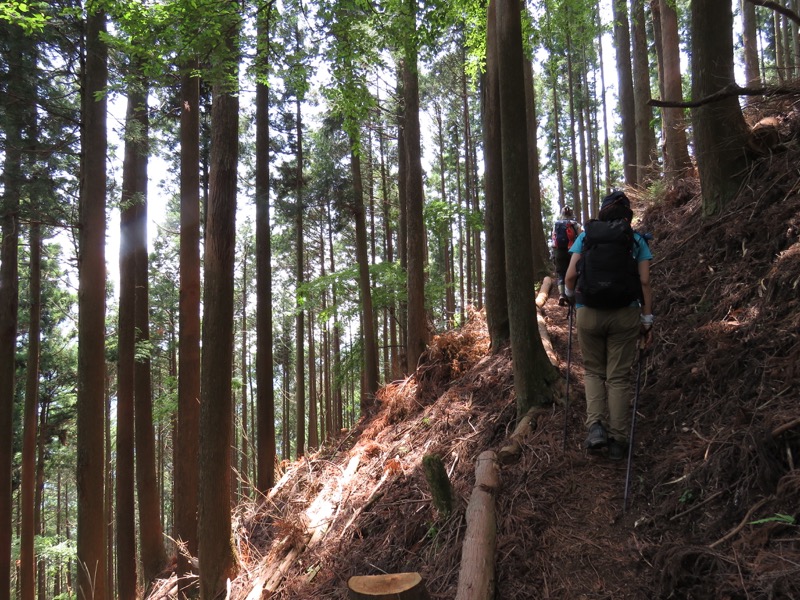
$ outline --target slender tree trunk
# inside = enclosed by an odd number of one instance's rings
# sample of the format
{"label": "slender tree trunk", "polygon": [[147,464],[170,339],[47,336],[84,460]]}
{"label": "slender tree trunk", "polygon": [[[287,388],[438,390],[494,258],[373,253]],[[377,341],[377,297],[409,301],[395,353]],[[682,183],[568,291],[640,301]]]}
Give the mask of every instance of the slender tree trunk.
{"label": "slender tree trunk", "polygon": [[534,276],[537,281],[549,273],[547,263],[548,249],[542,222],[542,198],[540,180],[540,169],[537,133],[538,127],[532,62],[525,56],[524,61],[526,116],[528,148],[528,164],[530,183],[530,217]]}
{"label": "slender tree trunk", "polygon": [[618,108],[622,132],[623,166],[625,183],[632,186],[637,184],[637,172],[636,163],[637,157],[635,119],[635,105],[633,89],[633,76],[631,58],[631,45],[627,5],[627,0],[612,0],[614,27],[614,42],[616,50],[616,57],[619,89],[618,94],[619,101]]}
{"label": "slender tree trunk", "polygon": [[[407,48],[404,66],[405,136],[408,175],[407,184],[407,208],[408,297],[407,352],[407,371],[412,373],[416,370],[419,359],[427,344],[428,338],[424,296],[425,284],[425,237],[423,217],[423,189],[421,155],[421,142],[419,112],[419,91],[416,50]],[[406,5],[411,12],[410,18],[415,20],[415,3],[411,0],[406,0]]]}
{"label": "slender tree trunk", "polygon": [[200,562],[200,592],[202,600],[210,600],[225,592],[226,579],[234,577],[238,569],[237,558],[231,535],[230,488],[230,438],[232,413],[233,291],[238,145],[238,96],[224,84],[236,79],[238,60],[233,49],[238,32],[238,4],[228,3],[229,13],[226,18],[232,29],[226,54],[219,59],[223,69],[230,77],[213,85],[210,191],[206,219],[206,236],[204,266],[204,313],[202,333],[202,360],[201,383],[199,512],[198,547]]}
{"label": "slender tree trunk", "polygon": [[299,305],[300,299],[300,288],[304,282],[305,260],[303,225],[304,220],[303,191],[303,145],[301,103],[299,96],[296,100],[297,167],[296,180],[296,208],[295,221],[296,261],[295,270],[297,290],[296,291],[298,303],[296,321],[296,339],[295,385],[297,418],[296,427],[296,455],[298,459],[305,455],[306,442],[305,433],[305,414],[306,408],[305,385],[304,330],[305,320],[303,307]]}
{"label": "slender tree trunk", "polygon": [[142,92],[143,103],[134,107],[142,142],[136,145],[136,166],[134,178],[135,197],[134,220],[132,228],[135,263],[135,318],[137,353],[135,365],[135,383],[134,388],[135,420],[136,472],[139,513],[140,559],[145,586],[149,586],[159,573],[165,562],[156,471],[155,436],[153,420],[149,322],[149,299],[147,233],[147,139],[149,126],[146,107],[147,89]]}
{"label": "slender tree trunk", "polygon": [[199,79],[192,75],[192,69],[196,62],[191,60],[183,72],[181,83],[182,106],[180,126],[181,146],[180,189],[180,265],[178,383],[178,422],[176,448],[174,504],[176,535],[179,545],[176,570],[179,578],[179,598],[186,598],[191,582],[189,556],[197,557],[197,526],[198,482],[197,459],[199,451],[200,391],[200,268],[199,241],[200,236],[199,117]]}
{"label": "slender tree trunk", "polygon": [[[23,183],[22,168],[22,155],[25,106],[26,102],[24,96],[13,101],[7,93],[3,175],[3,195],[0,207],[0,218],[2,222],[2,245],[0,249],[0,600],[10,599],[12,552],[12,472],[13,458],[16,351],[19,300],[18,279],[19,209]],[[12,50],[8,68],[8,89],[22,90],[26,73],[26,59],[23,47],[26,37],[19,27],[9,26],[9,44]]]}
{"label": "slender tree trunk", "polygon": [[[682,98],[682,81],[681,77],[678,20],[674,7],[669,0],[659,0],[663,56],[663,76],[664,99],[676,102]],[[686,135],[684,110],[680,108],[663,108],[663,117],[665,137],[664,158],[664,172],[668,180],[674,182],[682,179],[692,167]]]}
{"label": "slender tree trunk", "polygon": [[142,198],[136,195],[142,191],[137,186],[137,163],[141,158],[142,147],[135,144],[139,136],[134,134],[138,127],[137,117],[145,103],[145,98],[138,86],[130,85],[126,118],[126,140],[123,166],[122,205],[120,220],[120,252],[119,261],[120,287],[118,328],[117,401],[117,454],[116,511],[117,596],[123,600],[132,600],[136,598],[137,584],[134,445],[135,417],[135,360],[136,353],[135,324],[136,285],[134,223],[136,216],[136,204],[142,202]]}
{"label": "slender tree trunk", "polygon": [[39,367],[41,298],[41,229],[38,222],[33,222],[30,228],[30,270],[28,348],[23,426],[23,436],[21,498],[20,575],[20,599],[25,600],[33,600],[35,596],[36,571],[35,566],[34,537],[37,533],[35,519],[36,478],[37,420]]}
{"label": "slender tree trunk", "polygon": [[241,408],[242,419],[241,434],[241,464],[240,468],[241,478],[241,496],[247,499],[250,495],[248,488],[249,474],[249,454],[248,441],[249,437],[248,426],[248,358],[247,321],[248,287],[247,270],[249,250],[249,244],[245,240],[243,255],[242,323],[241,372],[242,385]]}
{"label": "slender tree trunk", "polygon": [[[377,340],[375,331],[368,257],[367,252],[367,239],[362,187],[360,158],[356,152],[351,152],[351,175],[353,179],[354,193],[354,200],[352,211],[355,223],[356,245],[356,257],[359,273],[359,286],[360,298],[363,320],[364,346],[365,387],[364,394],[365,404],[361,405],[362,412],[368,410],[374,402],[379,383]],[[355,139],[350,142],[356,144]]]}
{"label": "slender tree trunk", "polygon": [[[595,11],[598,28],[598,39],[596,45],[598,49],[599,59],[599,68],[602,93],[600,94],[602,104],[603,126],[604,144],[603,144],[605,183],[605,190],[610,192],[611,186],[611,169],[610,162],[611,158],[608,128],[608,111],[605,90],[606,90],[604,60],[602,46],[602,32],[599,11]],[[587,216],[597,214],[597,207],[593,205],[584,216],[584,222],[588,221]]]}
{"label": "slender tree trunk", "polygon": [[558,376],[545,353],[539,333],[535,314],[530,305],[530,295],[534,287],[531,254],[517,249],[531,247],[530,230],[530,214],[527,163],[527,129],[518,126],[526,120],[524,84],[521,20],[518,0],[499,0],[497,7],[497,45],[498,49],[503,179],[504,227],[506,246],[506,274],[515,388],[517,397],[517,414],[520,419],[532,405],[550,403],[553,397],[548,385]]}
{"label": "slender tree trunk", "polygon": [[308,344],[309,350],[308,354],[309,384],[309,410],[308,443],[309,448],[315,449],[319,447],[317,401],[316,370],[316,358],[314,332],[314,313],[309,310]]}
{"label": "slender tree trunk", "polygon": [[[703,197],[703,212],[707,215],[715,214],[721,210],[734,198],[747,167],[747,159],[744,151],[748,129],[736,96],[732,96],[714,103],[701,106],[693,109],[692,116],[695,138],[695,150]],[[731,4],[725,0],[705,0],[692,3],[692,96],[696,99],[704,98],[734,83],[732,26],[733,22]]]}
{"label": "slender tree trunk", "polygon": [[[333,322],[333,372],[334,370],[332,399],[333,405],[333,427],[336,432],[342,428],[343,407],[342,392],[342,388],[340,379],[341,371],[341,325],[339,324],[338,309],[334,307]],[[336,272],[335,263],[333,241],[333,225],[331,215],[330,205],[328,205],[327,215],[328,244],[330,267],[330,273]],[[332,305],[337,308],[337,290],[335,282],[332,288]]]}
{"label": "slender tree trunk", "polygon": [[[741,8],[743,28],[743,39],[744,55],[745,75],[746,85],[752,87],[757,87],[761,85],[761,76],[759,68],[758,47],[758,33],[755,4],[747,0],[741,0]],[[748,97],[748,102],[753,102],[756,97]],[[666,2],[666,0],[660,0],[660,2]]]}
{"label": "slender tree trunk", "polygon": [[575,214],[580,214],[581,210],[581,190],[578,175],[578,162],[577,149],[578,137],[576,133],[576,118],[575,99],[576,95],[574,82],[575,76],[575,68],[573,62],[573,52],[571,36],[568,28],[566,34],[566,40],[567,46],[566,50],[567,66],[568,98],[569,124],[570,158],[570,179],[572,191],[572,201]]}
{"label": "slender tree trunk", "polygon": [[77,426],[78,533],[77,538],[78,578],[78,594],[87,600],[100,600],[106,597],[105,523],[96,517],[104,514],[104,474],[105,334],[106,291],[105,244],[106,222],[106,157],[107,153],[106,120],[107,48],[104,41],[106,17],[102,11],[96,11],[87,20],[85,65],[82,104],[82,155],[79,244],[79,300]]}
{"label": "slender tree trunk", "polygon": [[[398,224],[397,247],[400,266],[407,274],[408,268],[408,213],[407,209],[408,199],[407,183],[408,179],[408,159],[406,147],[406,116],[409,108],[402,101],[398,103],[398,123],[397,146],[398,172],[397,176],[398,194]],[[407,337],[408,306],[407,301],[401,301],[398,312],[399,318],[400,344],[404,350],[403,352],[402,369],[407,370],[408,360],[406,351]],[[405,66],[406,60],[401,60],[398,69],[397,97],[401,99],[405,99],[404,80]]]}
{"label": "slender tree trunk", "polygon": [[655,138],[653,129],[651,125],[653,118],[652,107],[648,104],[651,94],[649,56],[645,20],[644,0],[632,0],[633,50],[633,72],[636,140],[637,183],[644,186],[653,176],[653,163],[655,159]]}
{"label": "slender tree trunk", "polygon": [[566,199],[564,184],[564,179],[561,144],[560,121],[560,109],[558,91],[558,78],[557,67],[554,65],[550,67],[552,96],[553,116],[553,132],[555,161],[556,177],[558,184],[558,207],[563,209]]}
{"label": "slender tree trunk", "polygon": [[[275,411],[273,339],[272,287],[269,188],[270,182],[269,159],[270,132],[269,121],[269,89],[265,82],[258,82],[256,88],[256,169],[255,182],[256,212],[256,260],[257,278],[256,282],[257,308],[256,320],[257,336],[256,370],[257,386],[257,461],[258,469],[257,486],[260,493],[265,494],[274,484],[274,471],[276,459]],[[269,11],[265,10],[258,20],[257,62],[263,77],[268,71],[270,40],[270,26]]]}
{"label": "slender tree trunk", "polygon": [[499,0],[490,0],[487,11],[487,38],[486,73],[482,80],[482,99],[484,150],[484,179],[486,203],[485,219],[486,243],[486,316],[492,351],[496,352],[510,340],[509,320],[507,298],[505,260],[505,241],[503,227],[503,183],[501,133],[499,95],[499,68],[497,52],[496,8]]}

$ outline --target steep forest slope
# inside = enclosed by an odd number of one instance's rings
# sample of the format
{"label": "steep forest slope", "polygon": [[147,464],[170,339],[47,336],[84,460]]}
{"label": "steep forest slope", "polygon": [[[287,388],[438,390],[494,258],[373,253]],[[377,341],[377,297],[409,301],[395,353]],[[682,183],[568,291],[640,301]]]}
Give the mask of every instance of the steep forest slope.
{"label": "steep forest slope", "polygon": [[[638,230],[653,232],[656,345],[643,360],[629,509],[622,511],[626,466],[583,451],[583,393],[579,344],[573,342],[566,450],[562,450],[563,406],[539,414],[518,463],[501,467],[496,562],[497,599],[800,598],[800,414],[798,410],[800,365],[800,114],[790,105],[777,115],[783,143],[755,161],[738,196],[719,216],[703,218],[698,182],[691,180],[659,197],[639,198]],[[498,450],[515,426],[515,405],[509,349],[491,355],[481,314],[475,313],[464,328],[444,333],[435,338],[414,376],[381,389],[379,411],[362,419],[357,428],[288,470],[270,497],[257,505],[238,507],[236,534],[243,568],[231,591],[231,598],[260,598],[265,587],[279,599],[347,598],[346,585],[349,576],[419,570],[435,600],[455,597],[467,505],[474,482],[475,458],[486,449]],[[441,455],[454,486],[457,507],[448,518],[433,510],[420,459],[429,452]],[[562,374],[567,374],[568,314],[551,298],[543,310]]]}

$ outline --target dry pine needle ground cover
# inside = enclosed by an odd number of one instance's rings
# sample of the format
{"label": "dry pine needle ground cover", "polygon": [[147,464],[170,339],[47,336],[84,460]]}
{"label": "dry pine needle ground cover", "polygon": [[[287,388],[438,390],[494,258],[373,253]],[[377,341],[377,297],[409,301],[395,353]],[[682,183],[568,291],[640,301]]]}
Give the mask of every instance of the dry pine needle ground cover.
{"label": "dry pine needle ground cover", "polygon": [[[566,450],[562,436],[565,415],[560,404],[539,415],[519,462],[502,468],[498,495],[497,598],[507,600],[549,598],[579,599],[714,598],[723,599],[800,598],[800,412],[797,405],[800,368],[800,122],[791,104],[780,116],[784,145],[755,163],[737,199],[720,215],[703,219],[697,181],[688,180],[659,198],[637,200],[646,205],[635,226],[653,233],[656,345],[643,360],[629,510],[622,512],[626,465],[583,451],[583,393],[578,342],[573,338]],[[420,571],[433,599],[454,598],[465,526],[464,513],[474,482],[474,459],[485,449],[499,449],[515,426],[515,402],[509,349],[490,355],[483,314],[473,313],[465,327],[435,337],[415,375],[382,388],[376,413],[366,416],[355,429],[299,463],[292,464],[268,502],[239,507],[235,526],[243,570],[232,586],[231,597],[244,599],[270,578],[275,599],[346,598],[346,582],[351,575]],[[455,490],[455,511],[447,517],[433,510],[420,459],[429,452],[441,455]],[[562,374],[567,374],[567,312],[550,299],[543,310]]]}

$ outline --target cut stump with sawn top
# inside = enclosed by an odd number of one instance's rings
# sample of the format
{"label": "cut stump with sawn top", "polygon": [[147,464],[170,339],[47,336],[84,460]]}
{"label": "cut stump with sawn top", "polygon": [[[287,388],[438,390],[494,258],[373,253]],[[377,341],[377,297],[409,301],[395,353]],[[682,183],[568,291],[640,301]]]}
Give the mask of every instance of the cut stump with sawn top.
{"label": "cut stump with sawn top", "polygon": [[430,600],[420,573],[415,572],[361,576],[352,576],[348,582],[349,600]]}

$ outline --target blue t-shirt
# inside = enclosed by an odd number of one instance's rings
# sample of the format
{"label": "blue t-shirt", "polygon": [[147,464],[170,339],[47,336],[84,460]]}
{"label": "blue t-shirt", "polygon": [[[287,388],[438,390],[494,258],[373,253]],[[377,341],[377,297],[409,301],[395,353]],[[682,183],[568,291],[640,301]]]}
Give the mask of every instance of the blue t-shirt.
{"label": "blue t-shirt", "polygon": [[[633,251],[633,255],[637,262],[641,262],[654,259],[647,243],[643,236],[634,231],[634,237],[635,247]],[[572,254],[581,254],[583,243],[586,235],[585,231],[579,234],[569,251]],[[640,302],[636,301],[629,306],[639,306]],[[577,302],[575,307],[580,307],[585,306]]]}

